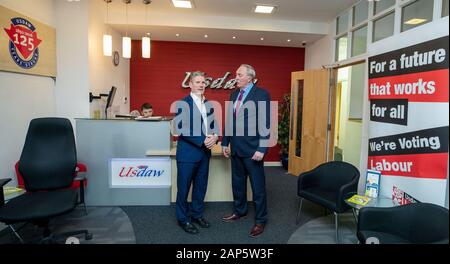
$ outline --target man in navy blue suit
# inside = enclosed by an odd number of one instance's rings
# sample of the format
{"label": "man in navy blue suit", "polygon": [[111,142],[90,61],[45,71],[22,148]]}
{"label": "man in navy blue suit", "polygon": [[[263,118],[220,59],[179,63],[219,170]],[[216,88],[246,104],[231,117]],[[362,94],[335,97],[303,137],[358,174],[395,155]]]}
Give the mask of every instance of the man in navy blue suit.
{"label": "man in navy blue suit", "polygon": [[[178,136],[177,150],[176,154],[177,166],[177,183],[176,216],[179,224],[185,232],[192,234],[196,234],[200,231],[191,223],[196,223],[202,228],[208,228],[211,224],[203,217],[204,205],[204,199],[206,192],[208,182],[209,162],[211,155],[211,149],[218,140],[217,126],[215,123],[213,106],[206,101],[204,96],[205,88],[205,73],[198,71],[191,73],[189,85],[191,90],[191,94],[176,103],[177,113],[175,124]],[[192,201],[190,207],[187,200],[191,185],[192,183]]]}
{"label": "man in navy blue suit", "polygon": [[[223,221],[228,222],[236,221],[245,216],[248,212],[247,199],[247,175],[249,175],[253,194],[253,198],[256,213],[255,218],[255,224],[248,235],[251,237],[257,237],[263,233],[267,219],[266,191],[265,184],[264,164],[263,159],[268,150],[268,145],[270,126],[270,96],[267,91],[256,86],[253,82],[256,75],[254,68],[248,64],[243,64],[236,70],[236,82],[238,89],[231,94],[230,99],[233,103],[228,109],[224,135],[222,141],[223,154],[227,158],[231,156],[232,174],[232,185],[234,204],[234,212],[222,218]],[[267,133],[263,133],[265,128]]]}

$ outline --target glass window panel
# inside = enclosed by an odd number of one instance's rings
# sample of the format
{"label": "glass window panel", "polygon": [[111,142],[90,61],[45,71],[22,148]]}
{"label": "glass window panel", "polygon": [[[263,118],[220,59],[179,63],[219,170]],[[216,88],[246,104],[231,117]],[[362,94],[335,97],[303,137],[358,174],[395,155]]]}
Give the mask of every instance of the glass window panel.
{"label": "glass window panel", "polygon": [[383,1],[378,1],[374,2],[374,13],[375,15],[387,9],[395,4],[395,0],[381,0]]}
{"label": "glass window panel", "polygon": [[433,13],[433,1],[427,0],[418,0],[402,8],[402,32],[416,27],[427,23],[432,21]]}
{"label": "glass window panel", "polygon": [[359,3],[353,8],[353,26],[357,25],[361,23],[366,20],[367,20],[368,16],[368,1],[364,1],[364,0]]}
{"label": "glass window panel", "polygon": [[348,31],[348,12],[346,12],[346,13],[337,18],[337,27],[336,34],[338,35],[340,34]]}
{"label": "glass window panel", "polygon": [[350,72],[350,91],[349,114],[349,118],[354,119],[362,119],[363,106],[364,98],[364,87],[366,63],[361,63],[356,65],[351,66]]}
{"label": "glass window panel", "polygon": [[304,80],[299,80],[298,83],[298,90],[297,111],[297,121],[296,119],[297,124],[296,139],[295,150],[295,154],[297,157],[301,157],[301,153],[302,133],[302,123],[303,103],[303,92]]}
{"label": "glass window panel", "polygon": [[352,56],[354,56],[362,54],[366,52],[367,42],[367,25],[363,27],[358,29],[354,31],[353,30],[352,41]]}
{"label": "glass window panel", "polygon": [[442,17],[448,16],[449,14],[449,0],[443,0],[442,5]]}
{"label": "glass window panel", "polygon": [[374,21],[373,28],[373,42],[380,40],[393,35],[394,31],[394,12],[391,13]]}
{"label": "glass window panel", "polygon": [[347,51],[348,39],[347,35],[341,37],[336,40],[336,61],[347,59]]}

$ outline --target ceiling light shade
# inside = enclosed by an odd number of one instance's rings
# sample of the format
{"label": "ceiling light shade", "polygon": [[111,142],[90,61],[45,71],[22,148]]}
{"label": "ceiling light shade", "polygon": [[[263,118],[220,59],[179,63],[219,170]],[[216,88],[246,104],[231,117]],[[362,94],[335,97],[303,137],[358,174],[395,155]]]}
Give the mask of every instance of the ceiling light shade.
{"label": "ceiling light shade", "polygon": [[258,5],[257,5],[254,12],[257,13],[263,13],[267,14],[272,13],[275,9],[275,7],[274,6]]}
{"label": "ceiling light shade", "polygon": [[122,40],[122,53],[124,58],[131,58],[131,38],[129,37],[123,37]]}
{"label": "ceiling light shade", "polygon": [[145,58],[150,58],[151,44],[151,42],[150,37],[142,37],[142,57]]}
{"label": "ceiling light shade", "polygon": [[173,5],[178,8],[192,8],[192,4],[191,1],[187,0],[172,0]]}
{"label": "ceiling light shade", "polygon": [[[103,52],[104,56],[112,56],[112,36],[108,34],[108,31],[106,35],[105,33],[103,36]],[[104,1],[106,4],[106,25],[108,22],[108,5],[113,1],[111,0],[104,0]]]}
{"label": "ceiling light shade", "polygon": [[107,34],[103,35],[103,52],[104,56],[112,56],[112,36],[110,35],[105,35]]}

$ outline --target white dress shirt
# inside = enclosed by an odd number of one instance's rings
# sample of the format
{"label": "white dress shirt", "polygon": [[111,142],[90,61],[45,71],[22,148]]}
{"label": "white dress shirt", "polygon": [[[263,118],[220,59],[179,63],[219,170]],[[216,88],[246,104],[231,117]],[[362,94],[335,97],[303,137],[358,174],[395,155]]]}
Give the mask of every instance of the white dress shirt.
{"label": "white dress shirt", "polygon": [[207,113],[205,103],[205,98],[203,95],[201,99],[201,97],[191,92],[190,95],[192,98],[195,104],[199,110],[202,116],[204,126],[206,130],[205,132],[207,132],[204,134],[208,135],[208,130],[207,117]]}

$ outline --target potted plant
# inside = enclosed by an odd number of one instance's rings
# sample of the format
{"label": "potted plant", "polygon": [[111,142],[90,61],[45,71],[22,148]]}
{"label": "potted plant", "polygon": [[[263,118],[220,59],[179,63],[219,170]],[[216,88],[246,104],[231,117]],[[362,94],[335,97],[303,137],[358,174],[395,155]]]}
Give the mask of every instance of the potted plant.
{"label": "potted plant", "polygon": [[288,163],[289,143],[289,139],[290,117],[290,94],[285,94],[282,101],[280,102],[279,111],[278,137],[278,143],[281,147],[280,154],[280,158],[282,165],[285,169],[288,169]]}

